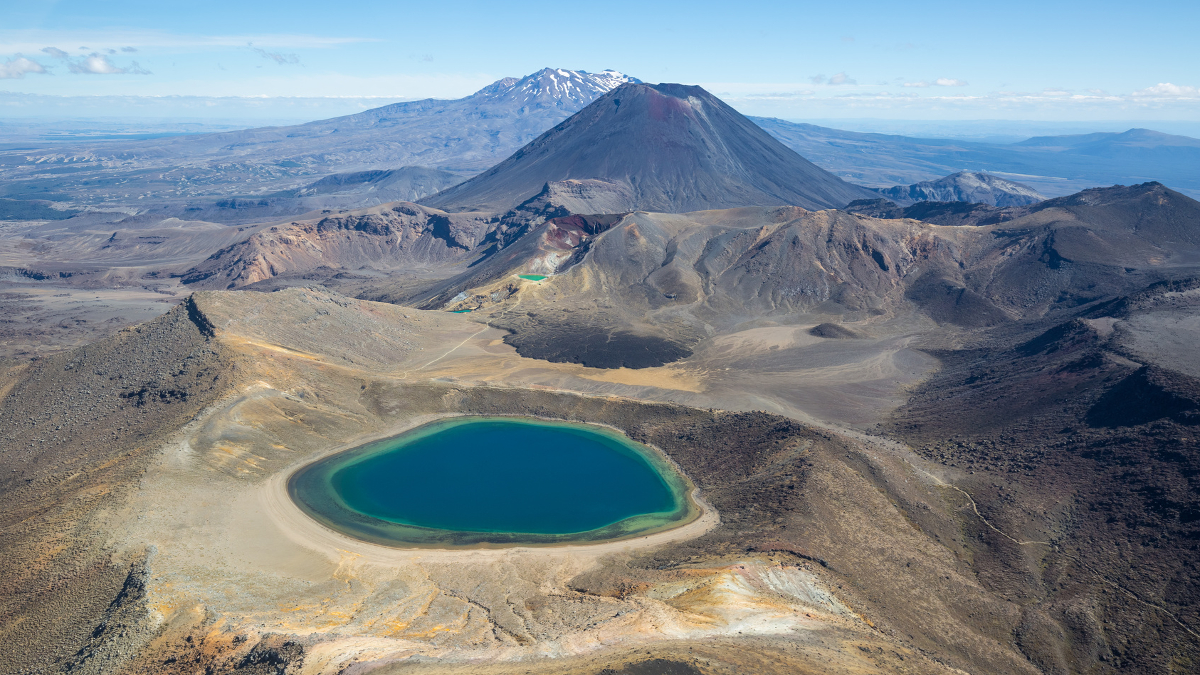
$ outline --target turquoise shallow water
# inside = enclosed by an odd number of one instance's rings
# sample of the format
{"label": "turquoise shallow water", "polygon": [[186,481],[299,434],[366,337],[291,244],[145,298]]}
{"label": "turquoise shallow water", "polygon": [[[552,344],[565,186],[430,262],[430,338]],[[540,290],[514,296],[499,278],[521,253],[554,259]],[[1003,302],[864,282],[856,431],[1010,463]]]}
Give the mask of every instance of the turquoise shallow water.
{"label": "turquoise shallow water", "polygon": [[663,529],[685,521],[696,510],[687,498],[688,483],[654,452],[609,429],[587,425],[516,418],[461,417],[426,425],[403,435],[334,455],[302,469],[289,481],[289,492],[303,510],[329,527],[358,538],[393,545],[547,544],[617,538]]}

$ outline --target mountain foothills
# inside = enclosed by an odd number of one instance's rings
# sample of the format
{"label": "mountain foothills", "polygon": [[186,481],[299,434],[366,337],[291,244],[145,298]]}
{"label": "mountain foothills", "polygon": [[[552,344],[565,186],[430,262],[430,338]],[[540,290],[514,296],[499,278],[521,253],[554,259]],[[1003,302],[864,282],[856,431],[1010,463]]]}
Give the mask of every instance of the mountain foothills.
{"label": "mountain foothills", "polygon": [[[1200,201],[1155,180],[1055,193],[1008,165],[938,164],[954,153],[985,160],[984,149],[865,134],[827,144],[813,164],[795,151],[829,130],[744,117],[699,87],[550,69],[500,81],[464,100],[411,102],[301,127],[71,149],[80,167],[10,150],[0,285],[0,673],[564,673],[586,675],[781,673],[1047,674],[1195,672],[1200,648]],[[575,546],[401,549],[358,541],[313,521],[288,497],[289,476],[314,460],[454,415],[525,416],[605,425],[654,448],[695,486],[697,521],[634,539]],[[1011,157],[1097,157],[1097,167],[1164,142],[1135,135],[1029,141]],[[119,203],[104,196],[134,184],[135,174],[166,191],[193,179],[194,192]],[[896,180],[847,182],[846,173],[867,163]],[[261,195],[220,191],[251,174]]]}

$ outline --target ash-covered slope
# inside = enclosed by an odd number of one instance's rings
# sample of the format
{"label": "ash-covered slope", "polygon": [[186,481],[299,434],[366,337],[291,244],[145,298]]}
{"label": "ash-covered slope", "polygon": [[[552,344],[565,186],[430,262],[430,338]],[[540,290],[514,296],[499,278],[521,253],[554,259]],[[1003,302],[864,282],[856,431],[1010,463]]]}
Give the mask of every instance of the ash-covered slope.
{"label": "ash-covered slope", "polygon": [[318,269],[335,271],[367,268],[387,270],[448,262],[463,258],[478,244],[495,224],[471,216],[448,214],[405,202],[396,202],[372,208],[266,227],[243,240],[218,251],[182,275],[182,282],[195,288],[218,289],[234,288],[288,274],[301,274]]}
{"label": "ash-covered slope", "polygon": [[923,202],[963,202],[983,204],[1000,207],[1029,205],[1045,200],[1044,196],[1029,186],[986,173],[970,171],[962,171],[937,180],[920,182],[906,186],[899,186],[878,190],[883,195],[900,203]]}
{"label": "ash-covered slope", "polygon": [[504,211],[534,196],[550,181],[598,179],[629,188],[632,209],[662,212],[681,212],[749,206],[795,205],[811,209],[838,208],[853,200],[876,196],[864,188],[847,183],[805,160],[745,117],[700,87],[675,84],[626,84],[610,92],[480,176],[422,201],[432,206],[448,210]]}
{"label": "ash-covered slope", "polygon": [[[683,358],[713,330],[722,331],[756,320],[789,321],[801,316],[897,316],[915,309],[939,324],[980,329],[1056,316],[1102,298],[1115,297],[1151,283],[1200,273],[1200,203],[1156,183],[1091,190],[1025,207],[999,208],[965,204],[984,212],[957,214],[968,227],[943,227],[921,222],[912,216],[885,218],[833,210],[814,213],[795,208],[746,208],[673,214],[638,212],[603,221],[577,216],[556,217],[530,228],[494,255],[408,301],[423,307],[488,313],[491,324],[513,331],[506,339],[524,356],[603,367],[647,367]],[[511,277],[518,273],[556,274],[551,282],[519,292],[519,310]]]}

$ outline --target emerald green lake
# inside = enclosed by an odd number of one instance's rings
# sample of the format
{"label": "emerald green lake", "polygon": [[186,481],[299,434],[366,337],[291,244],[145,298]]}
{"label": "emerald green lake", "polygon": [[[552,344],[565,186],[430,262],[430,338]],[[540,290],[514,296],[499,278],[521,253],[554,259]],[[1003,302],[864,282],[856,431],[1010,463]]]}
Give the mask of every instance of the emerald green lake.
{"label": "emerald green lake", "polygon": [[690,520],[697,510],[687,496],[690,485],[657,453],[612,430],[589,425],[518,418],[458,417],[427,424],[402,435],[329,456],[296,472],[288,482],[289,493],[303,511],[326,526],[356,538],[388,545],[460,546],[490,544],[549,544],[614,539],[663,530]]}
{"label": "emerald green lake", "polygon": [[518,277],[523,279],[535,281],[540,281],[545,279],[548,277],[545,275],[529,274],[519,274]]}

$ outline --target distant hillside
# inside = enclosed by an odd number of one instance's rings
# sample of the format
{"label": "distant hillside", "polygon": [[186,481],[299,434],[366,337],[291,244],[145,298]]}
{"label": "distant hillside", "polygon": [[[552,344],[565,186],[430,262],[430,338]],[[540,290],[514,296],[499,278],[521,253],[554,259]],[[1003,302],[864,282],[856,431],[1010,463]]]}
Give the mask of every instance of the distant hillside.
{"label": "distant hillside", "polygon": [[437,192],[461,181],[455,174],[424,167],[402,167],[397,169],[354,172],[332,174],[301,188],[277,195],[297,198],[314,197],[325,195],[369,195],[381,203],[393,201],[412,201]]}
{"label": "distant hillside", "polygon": [[1033,138],[1018,144],[995,144],[943,139],[917,138],[893,135],[852,132],[776,119],[750,118],[785,144],[823,168],[848,181],[877,188],[932,180],[965,170],[997,174],[1026,185],[1047,196],[1060,196],[1091,187],[1158,181],[1194,197],[1200,197],[1200,140],[1140,129],[1125,132]]}
{"label": "distant hillside", "polygon": [[1001,208],[984,204],[959,201],[946,202],[936,201],[920,201],[906,207],[901,207],[894,202],[881,198],[873,200],[857,200],[847,205],[843,210],[852,213],[873,218],[888,219],[913,219],[936,225],[950,226],[969,225],[988,225],[1004,222],[1026,214],[1027,210],[1016,208]]}
{"label": "distant hillside", "polygon": [[415,201],[463,181],[460,175],[425,167],[401,167],[396,169],[363,171],[332,174],[302,187],[262,195],[248,196],[233,196],[219,199],[191,200],[183,203],[171,202],[152,205],[141,214],[141,219],[174,217],[230,224],[261,222],[333,210],[368,208],[389,202]]}
{"label": "distant hillside", "polygon": [[29,221],[46,220],[50,221],[67,219],[77,214],[77,210],[63,209],[56,209],[51,206],[51,202],[38,200],[22,200],[0,199],[0,221]]}
{"label": "distant hillside", "polygon": [[502,163],[466,182],[421,202],[445,210],[504,211],[540,193],[547,182],[588,179],[606,181],[616,186],[609,194],[628,193],[628,199],[621,209],[678,212],[746,206],[796,205],[811,209],[838,208],[853,200],[873,196],[869,191],[836,178],[787,148],[742,115],[700,87],[675,84],[624,84],[524,147]]}
{"label": "distant hillside", "polygon": [[901,203],[924,202],[965,202],[1003,207],[1029,205],[1047,198],[1028,186],[984,173],[963,171],[934,181],[925,181],[906,186],[899,186],[878,190],[882,195]]}

